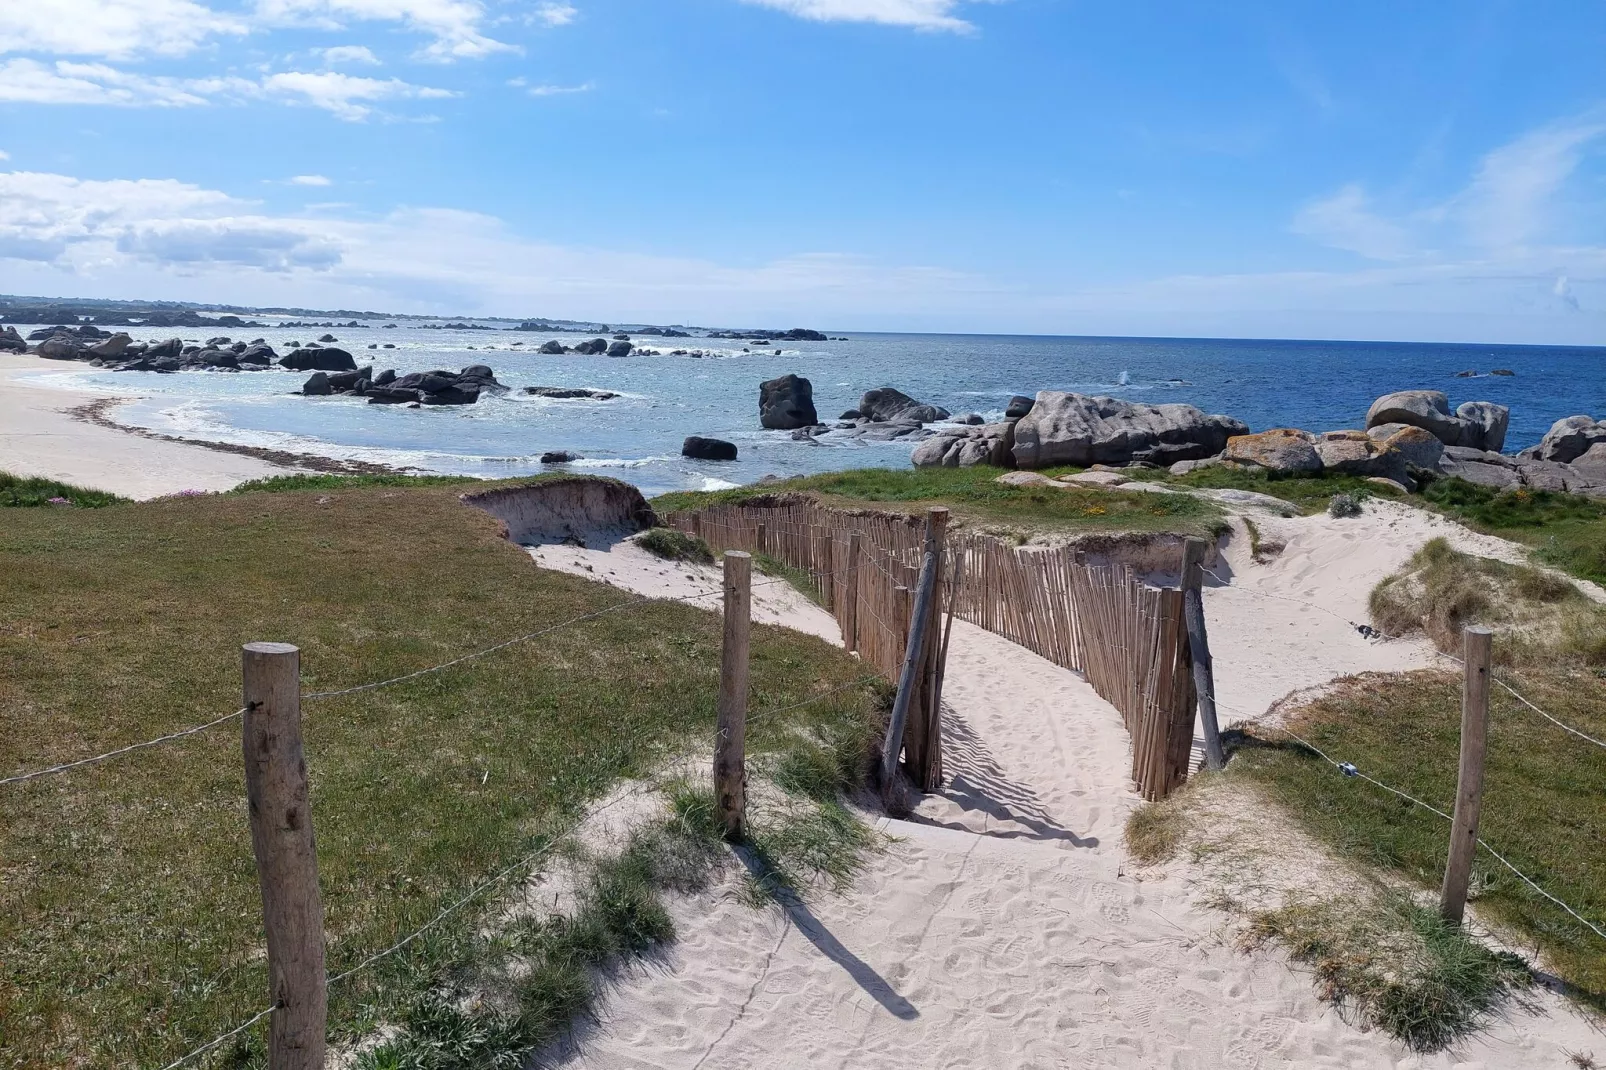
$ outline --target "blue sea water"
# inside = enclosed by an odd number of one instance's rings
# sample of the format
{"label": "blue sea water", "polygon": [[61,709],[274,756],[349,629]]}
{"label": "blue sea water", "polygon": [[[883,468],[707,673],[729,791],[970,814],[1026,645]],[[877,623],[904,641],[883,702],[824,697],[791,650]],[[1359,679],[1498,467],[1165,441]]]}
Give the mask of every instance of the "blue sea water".
{"label": "blue sea water", "polygon": [[[439,330],[404,325],[384,330],[378,320],[368,329],[334,328],[339,344],[365,363],[405,372],[486,363],[514,390],[506,397],[484,397],[476,406],[413,409],[368,404],[360,398],[294,396],[305,376],[300,373],[111,373],[72,364],[36,379],[136,397],[116,414],[120,421],[178,436],[372,461],[434,472],[501,477],[539,472],[542,452],[569,449],[584,457],[572,468],[626,478],[650,493],[741,484],[771,473],[783,476],[863,466],[905,466],[913,444],[804,442],[758,427],[758,383],[792,371],[811,380],[820,417],[829,423],[870,388],[889,385],[953,411],[999,418],[1011,395],[1060,388],[1150,403],[1183,402],[1241,418],[1256,430],[1285,425],[1319,431],[1360,426],[1373,398],[1408,387],[1443,390],[1453,404],[1490,400],[1512,408],[1507,451],[1536,442],[1556,418],[1579,413],[1606,417],[1606,348],[1402,343],[893,334],[850,334],[846,341],[783,343],[779,354],[726,340],[635,338],[665,355],[618,358],[531,353],[550,337],[572,344],[587,335]],[[678,456],[682,439],[693,434],[729,439],[741,450],[736,462],[694,462]],[[594,387],[623,395],[609,402],[531,398],[517,391],[527,385]],[[324,330],[269,328],[227,332],[237,339],[266,338],[282,354],[291,338],[307,343]],[[668,355],[673,348],[702,349],[703,359]],[[1514,371],[1510,377],[1488,375],[1495,367]],[[204,332],[153,331],[155,337]],[[396,349],[367,350],[389,341]]]}

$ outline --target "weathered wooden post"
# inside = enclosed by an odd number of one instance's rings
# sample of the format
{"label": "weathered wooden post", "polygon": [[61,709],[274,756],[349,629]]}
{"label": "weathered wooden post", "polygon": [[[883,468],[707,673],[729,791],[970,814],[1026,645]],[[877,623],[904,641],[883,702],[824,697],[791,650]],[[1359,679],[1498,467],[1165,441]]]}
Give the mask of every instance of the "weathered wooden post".
{"label": "weathered wooden post", "polygon": [[1484,766],[1489,722],[1489,698],[1492,631],[1481,627],[1466,627],[1463,634],[1463,685],[1461,737],[1457,788],[1447,865],[1441,893],[1441,914],[1447,920],[1459,924],[1463,919],[1472,862],[1477,848]]}
{"label": "weathered wooden post", "polygon": [[813,554],[819,579],[819,587],[824,608],[831,610],[834,606],[834,589],[835,583],[833,553],[833,540],[830,530],[824,527],[815,528]]}
{"label": "weathered wooden post", "polygon": [[908,631],[898,688],[884,745],[880,772],[883,801],[889,804],[893,801],[898,759],[902,750],[911,701],[920,682],[926,636],[929,631],[937,570],[936,556],[931,547],[930,526],[934,520],[928,515],[928,536]]}
{"label": "weathered wooden post", "polygon": [[294,645],[260,642],[243,646],[243,751],[251,833],[263,905],[270,997],[276,1009],[270,1019],[268,1047],[269,1070],[320,1070],[324,1068],[327,1014],[324,927],[300,716],[299,650]]}
{"label": "weathered wooden post", "polygon": [[1225,762],[1214,696],[1213,665],[1209,649],[1207,631],[1202,602],[1202,574],[1207,545],[1203,539],[1189,538],[1184,542],[1181,584],[1184,595],[1184,613],[1192,659],[1192,670],[1204,740],[1207,766],[1214,771],[1222,769]]}
{"label": "weathered wooden post", "polygon": [[946,558],[946,530],[950,511],[943,506],[928,509],[924,535],[924,548],[927,559],[932,562],[931,595],[925,612],[926,616],[920,649],[919,683],[913,697],[905,738],[906,765],[915,784],[924,792],[934,791],[940,786],[941,774],[939,664],[941,641],[940,614],[942,589]]}
{"label": "weathered wooden post", "polygon": [[723,556],[723,641],[718,699],[718,730],[714,760],[714,781],[719,814],[727,838],[737,842],[745,837],[745,723],[749,678],[751,556],[742,551],[726,551]]}
{"label": "weathered wooden post", "polygon": [[763,522],[759,522],[756,527],[755,552],[759,554],[768,554],[767,541],[767,525]]}
{"label": "weathered wooden post", "polygon": [[849,535],[846,571],[844,577],[844,592],[840,618],[845,649],[850,652],[858,651],[858,608],[860,581],[859,572],[863,563],[862,532],[855,530]]}

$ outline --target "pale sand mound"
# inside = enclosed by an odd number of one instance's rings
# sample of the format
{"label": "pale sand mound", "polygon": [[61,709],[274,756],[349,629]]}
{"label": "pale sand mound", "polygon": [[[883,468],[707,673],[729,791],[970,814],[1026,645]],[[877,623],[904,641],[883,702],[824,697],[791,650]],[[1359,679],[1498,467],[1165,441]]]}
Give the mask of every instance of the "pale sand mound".
{"label": "pale sand mound", "polygon": [[249,480],[285,474],[292,470],[248,456],[221,452],[197,446],[143,437],[74,419],[67,411],[98,399],[94,394],[21,385],[17,380],[23,373],[74,370],[77,366],[35,357],[0,353],[0,470],[23,476],[49,478],[141,500],[189,490],[222,491]]}
{"label": "pale sand mound", "polygon": [[[630,972],[552,1060],[563,1066],[606,1068],[866,1067],[1172,1067],[1563,1068],[1567,1051],[1606,1050],[1606,1041],[1560,998],[1539,994],[1540,1012],[1516,1010],[1452,1054],[1414,1057],[1388,1038],[1354,1029],[1317,999],[1309,976],[1272,951],[1245,955],[1226,946],[1224,916],[1198,905],[1198,888],[1186,868],[1138,879],[1119,839],[1124,816],[1139,803],[1128,783],[1129,744],[1118,714],[1076,676],[1002,639],[961,623],[956,625],[945,690],[953,709],[944,746],[951,786],[920,803],[913,821],[878,821],[895,839],[842,897],[820,892],[807,904],[756,911],[742,904],[736,875],[707,893],[672,903],[679,938],[660,963]],[[1210,612],[1224,674],[1279,669],[1282,681],[1243,687],[1244,701],[1313,679],[1330,664],[1349,672],[1385,655],[1363,642],[1292,671],[1268,653],[1311,641],[1307,620],[1293,604],[1260,601],[1270,651],[1248,658],[1226,621],[1239,611],[1213,591]],[[718,585],[712,570],[671,567],[624,543],[613,554],[544,547],[535,556],[643,593],[698,593]],[[1366,567],[1323,556],[1313,535],[1308,569],[1293,546],[1287,589],[1308,589],[1307,577],[1331,567],[1360,583]],[[815,634],[834,627],[829,616],[798,597],[796,621]],[[1339,540],[1370,555],[1365,539]]]}

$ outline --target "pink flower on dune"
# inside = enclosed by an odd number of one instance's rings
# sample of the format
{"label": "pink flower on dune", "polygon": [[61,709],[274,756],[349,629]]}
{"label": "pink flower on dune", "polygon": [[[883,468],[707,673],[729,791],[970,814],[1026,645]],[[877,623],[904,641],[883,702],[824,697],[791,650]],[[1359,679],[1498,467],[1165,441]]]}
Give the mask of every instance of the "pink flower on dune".
{"label": "pink flower on dune", "polygon": [[67,498],[58,496],[48,499],[49,504],[61,506],[71,506],[72,502]]}

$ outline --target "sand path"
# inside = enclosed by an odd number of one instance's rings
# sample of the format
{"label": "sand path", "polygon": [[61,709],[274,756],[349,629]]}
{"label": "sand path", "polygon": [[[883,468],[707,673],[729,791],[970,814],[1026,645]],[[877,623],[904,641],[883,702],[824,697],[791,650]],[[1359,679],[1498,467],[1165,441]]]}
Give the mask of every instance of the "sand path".
{"label": "sand path", "polygon": [[79,370],[77,365],[9,353],[0,355],[0,471],[59,480],[140,500],[190,490],[223,491],[248,480],[287,473],[289,469],[251,457],[170,441],[143,437],[76,419],[68,411],[108,395],[25,384],[25,376]]}
{"label": "sand path", "polygon": [[[1568,1051],[1606,1051],[1606,1039],[1560,999],[1542,993],[1537,1010],[1516,1010],[1453,1053],[1415,1057],[1387,1038],[1355,1029],[1317,999],[1310,978],[1275,952],[1239,953],[1224,942],[1225,917],[1203,907],[1185,869],[1163,875],[1135,872],[1120,841],[1123,819],[1138,802],[1126,778],[1130,749],[1119,716],[1078,677],[996,636],[962,623],[956,625],[946,680],[948,787],[920,803],[910,821],[876,821],[893,838],[846,894],[756,912],[741,903],[736,879],[671,905],[680,936],[661,962],[621,977],[598,1011],[553,1057],[560,1066],[681,1070],[747,1067],[1165,1067],[1564,1068]],[[1272,599],[1249,599],[1228,589],[1211,592],[1209,610],[1220,671],[1246,708],[1343,671],[1403,667],[1425,652],[1362,640],[1339,646],[1318,613]],[[1330,593],[1319,578],[1329,571],[1347,587],[1390,570],[1415,536],[1399,531],[1396,550],[1378,555],[1370,527],[1350,529],[1355,538],[1331,540],[1319,524],[1291,520],[1290,552],[1254,577],[1267,593]],[[536,554],[544,563],[663,596],[717,587],[716,570],[642,563],[643,552],[623,543],[612,552],[549,548]],[[830,616],[778,584],[770,609],[781,614],[790,600],[806,630],[834,629]],[[1292,660],[1288,654],[1333,637],[1336,651]]]}

